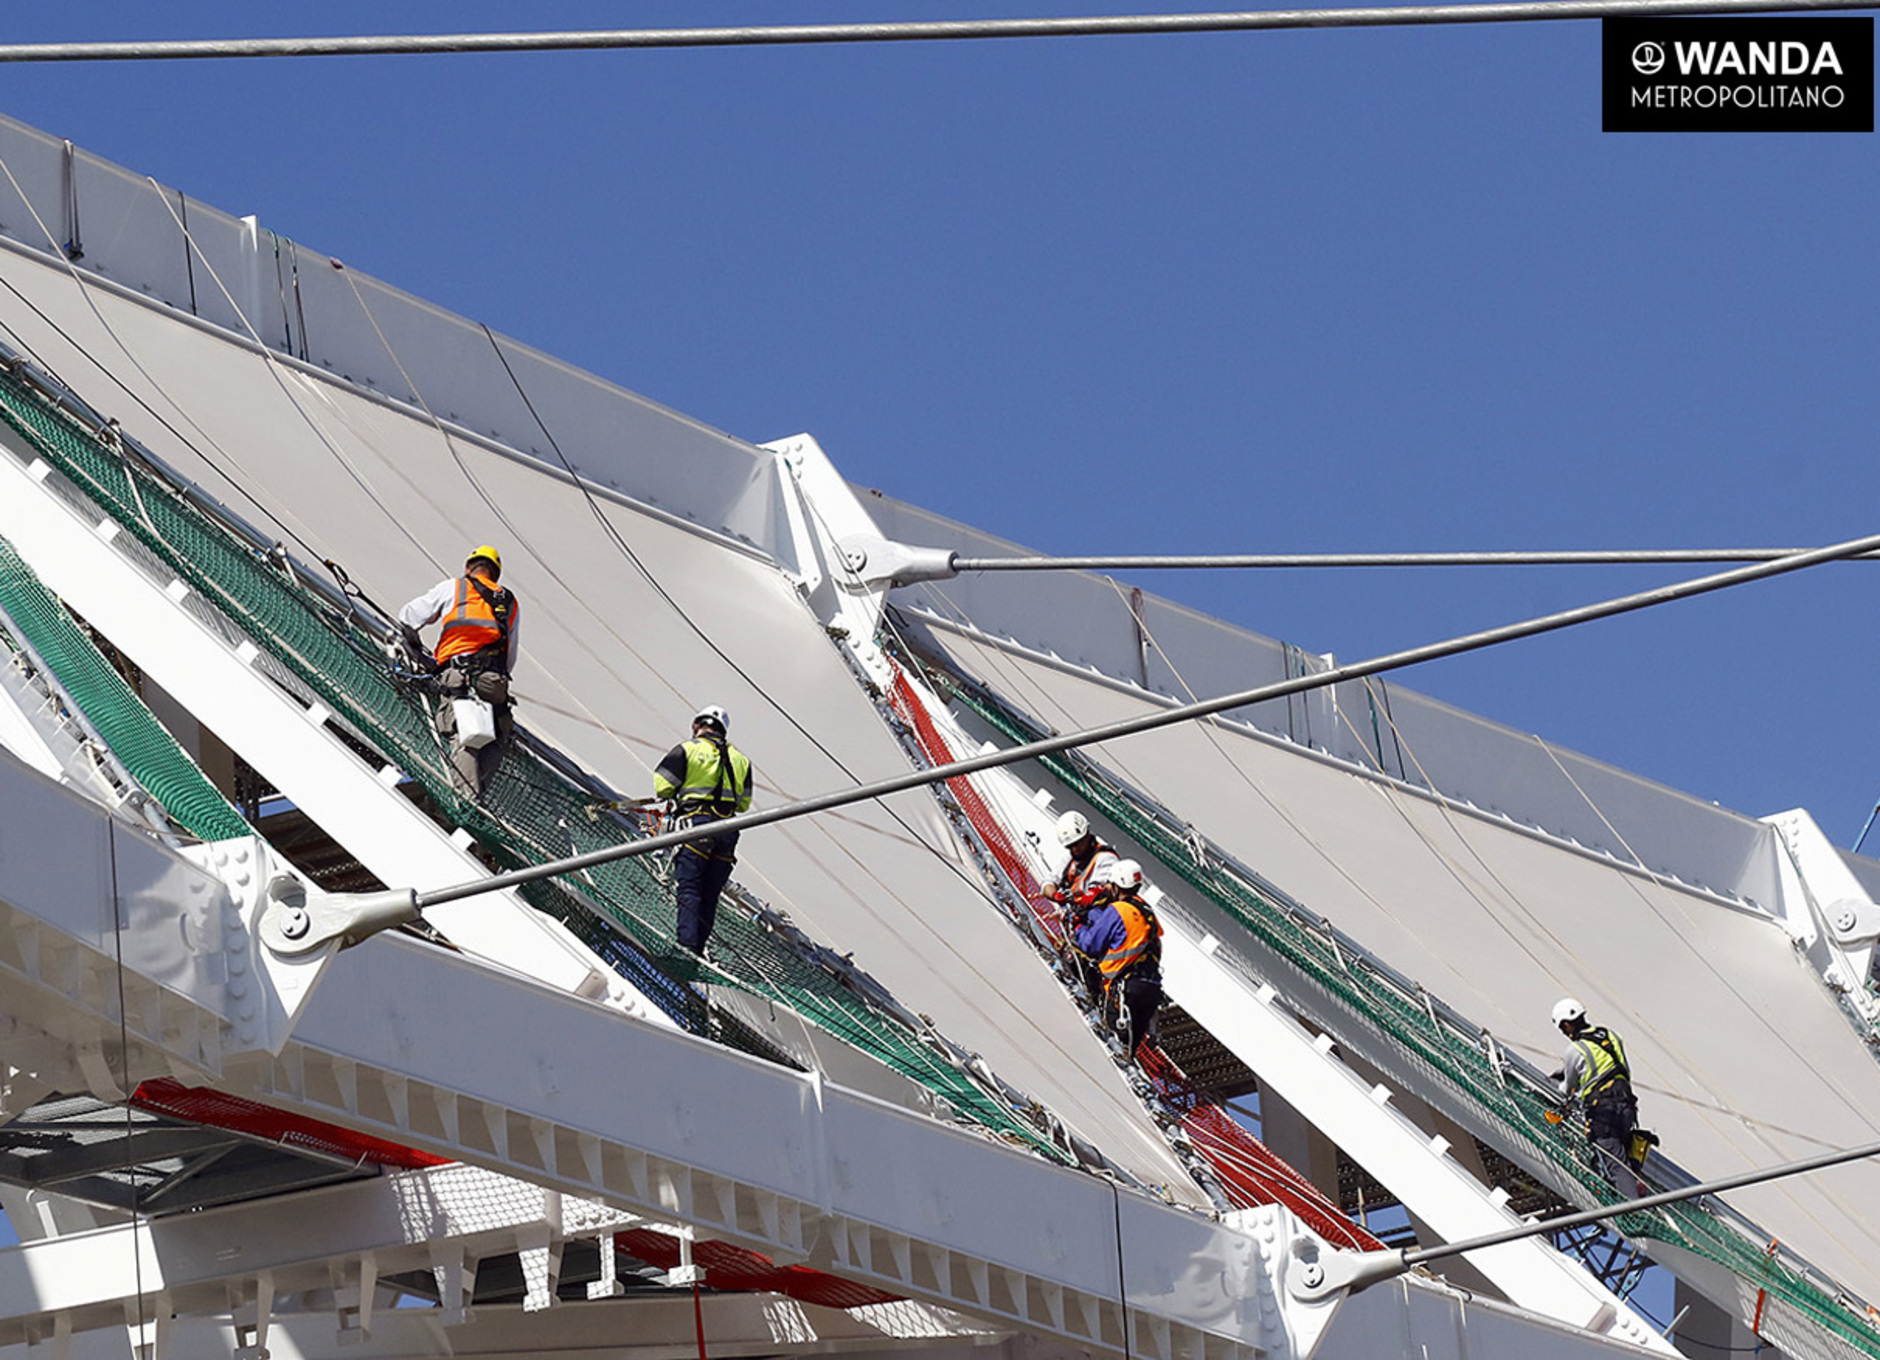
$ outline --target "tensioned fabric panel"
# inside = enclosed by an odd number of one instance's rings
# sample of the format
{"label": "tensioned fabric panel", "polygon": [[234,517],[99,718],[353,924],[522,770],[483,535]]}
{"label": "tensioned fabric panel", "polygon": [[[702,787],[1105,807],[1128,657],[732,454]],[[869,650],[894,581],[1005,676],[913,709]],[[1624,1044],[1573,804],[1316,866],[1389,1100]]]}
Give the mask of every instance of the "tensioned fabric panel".
{"label": "tensioned fabric panel", "polygon": [[[0,295],[0,320],[48,367],[179,471],[253,523],[280,534],[305,561],[335,557],[367,592],[391,609],[456,569],[470,545],[496,541],[524,610],[519,720],[627,793],[650,792],[650,771],[701,702],[723,702],[734,714],[734,738],[756,761],[760,803],[783,801],[906,770],[907,761],[836,650],[780,571],[754,554],[614,503],[604,511],[677,605],[667,603],[607,534],[577,489],[537,465],[458,438],[328,381],[292,371],[142,303],[94,287],[83,294],[68,274],[4,249],[6,278],[74,339],[70,344],[10,295]],[[738,880],[881,981],[893,993],[1136,1174],[1197,1203],[1201,1199],[1060,986],[980,893],[928,794],[912,792],[890,802],[899,822],[876,804],[752,833],[743,845]],[[121,382],[189,439],[187,445],[125,394]]]}
{"label": "tensioned fabric panel", "polygon": [[[1211,840],[1544,1068],[1556,1068],[1561,1045],[1547,1015],[1554,999],[1570,993],[1623,1035],[1638,1076],[1642,1120],[1662,1135],[1666,1152],[1697,1176],[1713,1178],[1880,1138],[1880,1066],[1781,927],[1767,919],[1646,878],[1467,811],[1443,807],[1265,737],[1190,723],[1089,748],[1096,761],[1159,799]],[[1867,1162],[1731,1194],[1729,1202],[1864,1298],[1880,1298],[1880,1223],[1867,1209],[1880,1201],[1880,1166]],[[948,631],[935,632],[962,668],[1057,730],[1068,731],[1141,714],[1158,704],[1111,681]]]}

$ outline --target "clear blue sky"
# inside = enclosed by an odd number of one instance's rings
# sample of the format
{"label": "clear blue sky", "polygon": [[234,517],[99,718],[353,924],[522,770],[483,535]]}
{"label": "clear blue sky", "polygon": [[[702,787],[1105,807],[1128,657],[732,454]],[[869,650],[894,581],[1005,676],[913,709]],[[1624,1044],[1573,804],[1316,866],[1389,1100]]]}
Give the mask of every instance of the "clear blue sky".
{"label": "clear blue sky", "polygon": [[[1596,23],[837,48],[6,67],[1,109],[749,439],[812,431],[851,478],[1048,551],[1270,551],[1813,544],[1880,530],[1875,431],[1880,402],[1880,145],[1873,136],[1621,136],[1600,132]],[[1751,813],[1807,805],[1846,844],[1880,792],[1871,721],[1873,566],[1842,566],[1426,668],[1402,679],[1426,692]],[[1535,570],[1157,576],[1141,584],[1302,647],[1357,658],[1637,588],[1688,570]],[[992,8],[788,3],[328,4],[315,9],[102,2],[10,13],[7,39],[580,27],[1097,12],[1097,4],[1018,0]]]}
{"label": "clear blue sky", "polygon": [[[1049,552],[1307,551],[1816,544],[1879,530],[1880,145],[1873,136],[1622,136],[1601,134],[1596,23],[808,49],[6,67],[0,109],[740,435],[757,441],[809,429],[851,478]],[[1837,567],[1445,663],[1402,678],[1421,690],[1753,814],[1805,804],[1846,844],[1880,792],[1872,721],[1874,565]],[[1262,632],[1349,660],[1638,588],[1683,569],[1154,576],[1141,584]],[[1016,0],[995,7],[772,3],[325,4],[316,9],[100,0],[10,11],[6,40],[580,27],[1103,12],[1099,4]]]}

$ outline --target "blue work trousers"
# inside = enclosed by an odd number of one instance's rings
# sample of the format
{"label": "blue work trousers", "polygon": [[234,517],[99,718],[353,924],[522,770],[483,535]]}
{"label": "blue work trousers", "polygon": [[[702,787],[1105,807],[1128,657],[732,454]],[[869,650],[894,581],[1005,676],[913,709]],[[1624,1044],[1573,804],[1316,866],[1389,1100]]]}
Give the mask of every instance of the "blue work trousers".
{"label": "blue work trousers", "polygon": [[719,898],[734,866],[738,832],[730,832],[707,839],[686,843],[678,848],[674,865],[677,901],[677,938],[680,945],[693,953],[702,955],[714,925]]}

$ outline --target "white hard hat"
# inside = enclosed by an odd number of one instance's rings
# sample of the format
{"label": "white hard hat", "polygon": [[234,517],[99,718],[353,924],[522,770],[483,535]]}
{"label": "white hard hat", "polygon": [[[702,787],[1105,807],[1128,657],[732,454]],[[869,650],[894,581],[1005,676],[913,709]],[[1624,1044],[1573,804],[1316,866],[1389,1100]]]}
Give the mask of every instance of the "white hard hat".
{"label": "white hard hat", "polygon": [[1060,845],[1067,848],[1090,834],[1090,825],[1085,815],[1073,809],[1062,814],[1056,822],[1056,835]]}
{"label": "white hard hat", "polygon": [[1127,859],[1119,859],[1110,863],[1099,871],[1099,881],[1126,891],[1132,891],[1139,888],[1143,881],[1143,873],[1139,862]]}
{"label": "white hard hat", "polygon": [[728,712],[723,706],[710,704],[701,708],[693,719],[694,724],[701,722],[709,722],[716,725],[721,733],[728,734],[730,723]]}
{"label": "white hard hat", "polygon": [[1557,1002],[1552,1011],[1553,1022],[1557,1026],[1583,1019],[1586,1013],[1582,1004],[1577,999],[1566,997]]}

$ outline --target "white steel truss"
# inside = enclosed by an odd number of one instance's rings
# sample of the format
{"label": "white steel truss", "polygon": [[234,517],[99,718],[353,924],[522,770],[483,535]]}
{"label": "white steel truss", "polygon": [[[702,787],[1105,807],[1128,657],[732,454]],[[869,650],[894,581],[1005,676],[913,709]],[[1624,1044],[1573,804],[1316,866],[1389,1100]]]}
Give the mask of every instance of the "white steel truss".
{"label": "white steel truss", "polygon": [[[475,878],[485,872],[462,836],[447,834],[396,789],[402,775],[394,766],[370,769],[329,725],[330,711],[287,690],[279,673],[261,669],[261,649],[192,599],[190,588],[122,534],[79,493],[8,430],[0,435],[0,535],[11,540],[48,585],[108,636],[187,709],[211,717],[217,734],[385,883],[436,884]],[[575,994],[602,997],[647,1019],[665,1020],[662,1012],[552,919],[534,911],[512,892],[490,895],[431,913],[430,923],[457,946]]]}

